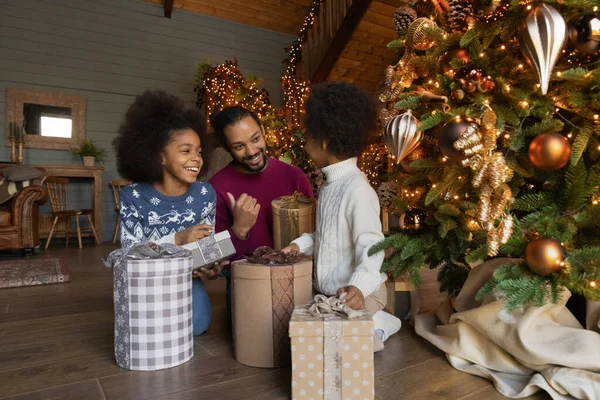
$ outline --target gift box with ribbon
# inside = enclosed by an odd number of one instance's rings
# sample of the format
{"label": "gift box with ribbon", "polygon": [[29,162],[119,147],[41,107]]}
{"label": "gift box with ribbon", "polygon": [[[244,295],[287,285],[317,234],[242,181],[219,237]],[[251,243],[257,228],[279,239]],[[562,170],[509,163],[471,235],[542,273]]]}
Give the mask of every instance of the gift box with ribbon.
{"label": "gift box with ribbon", "polygon": [[183,245],[182,247],[192,251],[194,269],[202,267],[206,265],[210,265],[228,258],[236,253],[235,247],[233,245],[229,231],[223,231],[212,235],[208,236],[199,240]]}
{"label": "gift box with ribbon", "polygon": [[256,250],[253,256],[245,260],[239,260],[232,263],[232,311],[234,350],[236,361],[246,365],[267,368],[285,366],[289,365],[290,359],[288,329],[289,321],[295,305],[308,303],[312,296],[312,258],[298,254],[289,255],[264,247]]}
{"label": "gift box with ribbon", "polygon": [[374,327],[371,315],[365,310],[354,311],[342,303],[336,298],[317,295],[311,304],[296,307],[290,321],[289,332],[291,339],[292,369],[292,399],[323,399],[327,400],[348,399],[374,399],[374,377],[373,344]]}
{"label": "gift box with ribbon", "polygon": [[115,319],[114,334],[115,356],[117,364],[124,369],[149,371],[173,367],[186,362],[193,357],[192,292],[192,256],[190,251],[172,244],[157,245],[150,243],[112,251],[104,265],[113,269],[114,285],[114,307]]}
{"label": "gift box with ribbon", "polygon": [[296,191],[293,195],[280,197],[272,201],[274,244],[274,249],[279,250],[285,247],[304,233],[310,233],[314,231],[315,207],[315,200]]}

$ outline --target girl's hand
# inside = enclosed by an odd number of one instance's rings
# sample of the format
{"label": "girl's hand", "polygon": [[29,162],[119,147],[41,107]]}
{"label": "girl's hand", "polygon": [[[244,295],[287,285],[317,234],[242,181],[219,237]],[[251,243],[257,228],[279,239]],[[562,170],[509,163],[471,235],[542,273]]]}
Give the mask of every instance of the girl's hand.
{"label": "girl's hand", "polygon": [[338,289],[337,294],[339,299],[353,309],[357,310],[364,309],[365,305],[365,299],[363,294],[360,289],[354,286],[346,286]]}
{"label": "girl's hand", "polygon": [[280,250],[283,252],[286,253],[298,253],[300,250],[299,246],[295,243],[292,243]]}
{"label": "girl's hand", "polygon": [[192,272],[193,277],[202,278],[212,280],[218,278],[221,271],[224,266],[229,264],[229,261],[225,260],[220,263],[215,263],[211,266],[205,266],[200,268],[193,271]]}
{"label": "girl's hand", "polygon": [[204,224],[199,224],[186,229],[175,234],[175,245],[183,245],[203,238],[209,236],[214,227],[210,225]]}

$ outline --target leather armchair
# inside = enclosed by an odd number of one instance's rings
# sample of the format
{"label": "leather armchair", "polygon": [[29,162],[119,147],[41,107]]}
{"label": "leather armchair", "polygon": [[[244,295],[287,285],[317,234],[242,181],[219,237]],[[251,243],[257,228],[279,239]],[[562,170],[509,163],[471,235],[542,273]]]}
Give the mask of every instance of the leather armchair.
{"label": "leather armchair", "polygon": [[[46,189],[42,186],[32,185],[18,191],[12,199],[4,204],[0,205],[0,250],[20,250],[26,254],[33,254],[33,249],[40,244],[39,233],[39,205],[44,204],[47,199],[47,194]],[[0,165],[0,170],[6,166]]]}

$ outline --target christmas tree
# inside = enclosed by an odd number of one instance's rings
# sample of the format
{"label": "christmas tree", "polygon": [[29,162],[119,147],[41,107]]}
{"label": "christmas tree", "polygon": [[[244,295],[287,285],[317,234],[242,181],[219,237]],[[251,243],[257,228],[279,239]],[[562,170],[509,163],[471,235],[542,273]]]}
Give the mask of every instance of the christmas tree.
{"label": "christmas tree", "polygon": [[400,218],[400,230],[372,249],[372,253],[391,247],[395,250],[382,267],[398,276],[407,272],[416,285],[422,267],[437,268],[442,290],[458,292],[471,268],[493,257],[509,257],[479,293],[480,298],[492,292],[506,296],[505,308],[510,309],[557,300],[563,287],[591,299],[600,300],[600,119],[600,0],[419,0],[411,6],[399,7],[394,16],[399,38],[388,45],[398,51],[399,62],[387,68],[381,101],[386,105],[380,112],[385,142],[396,163],[385,189],[394,188],[393,210]]}

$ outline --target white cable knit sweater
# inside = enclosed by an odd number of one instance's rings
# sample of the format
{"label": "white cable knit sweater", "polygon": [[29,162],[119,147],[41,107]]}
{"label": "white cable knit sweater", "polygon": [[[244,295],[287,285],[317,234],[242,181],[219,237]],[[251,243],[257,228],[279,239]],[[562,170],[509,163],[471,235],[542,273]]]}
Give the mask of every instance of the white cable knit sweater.
{"label": "white cable knit sweater", "polygon": [[343,286],[352,285],[360,289],[365,297],[375,292],[386,279],[386,275],[379,272],[384,258],[383,251],[369,258],[368,251],[371,246],[384,238],[380,220],[380,209],[378,197],[357,165],[357,158],[351,158],[322,169],[326,177],[326,182],[320,191],[316,214],[316,232],[304,235],[294,241],[299,247],[302,253],[312,255],[316,271],[314,285],[316,290],[320,293],[332,296]]}

